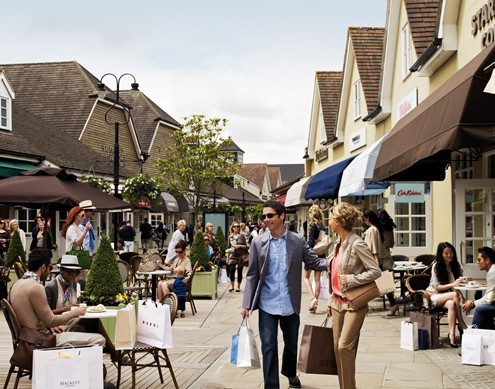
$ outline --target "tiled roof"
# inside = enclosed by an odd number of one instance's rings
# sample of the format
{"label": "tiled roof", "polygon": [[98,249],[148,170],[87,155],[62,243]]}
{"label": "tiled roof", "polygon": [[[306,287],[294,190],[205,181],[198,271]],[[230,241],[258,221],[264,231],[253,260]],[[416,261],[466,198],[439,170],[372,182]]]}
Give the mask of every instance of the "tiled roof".
{"label": "tiled roof", "polygon": [[295,179],[299,180],[304,175],[305,171],[304,164],[303,163],[299,164],[269,164],[268,167],[279,167],[282,179],[282,183],[294,180]]}
{"label": "tiled roof", "polygon": [[439,10],[439,0],[405,0],[405,4],[412,37],[417,56],[419,57],[434,39],[437,21],[437,17]]}
{"label": "tiled roof", "polygon": [[[113,164],[108,157],[97,152],[90,147],[77,140],[68,140],[66,134],[58,132],[59,130],[46,123],[31,113],[19,107],[15,100],[12,107],[13,111],[13,127],[12,132],[0,131],[0,146],[2,151],[16,153],[20,152],[23,153],[43,157],[49,161],[61,167],[88,173],[90,170],[96,173],[113,174]],[[125,168],[121,168],[121,174],[125,174],[129,175]]]}
{"label": "tiled roof", "polygon": [[280,167],[268,166],[268,172],[270,184],[270,188],[274,188],[278,186],[281,182],[281,178]]}
{"label": "tiled roof", "polygon": [[36,63],[22,64],[0,65],[0,70],[4,70],[16,94],[16,104],[32,113],[51,126],[70,135],[74,138],[78,138],[93,107],[96,95],[96,85],[99,80],[74,60],[70,62]]}
{"label": "tiled roof", "polygon": [[263,184],[265,177],[267,173],[267,163],[261,163],[259,164],[244,164],[240,165],[239,169],[237,174],[255,184],[261,189],[263,188]]}
{"label": "tiled roof", "polygon": [[328,141],[335,138],[336,130],[336,126],[342,83],[342,71],[316,71],[316,80],[318,87],[324,122]]}
{"label": "tiled roof", "polygon": [[130,91],[121,91],[120,94],[123,100],[132,108],[131,113],[134,121],[142,150],[149,150],[157,125],[157,121],[161,120],[175,127],[180,127],[180,124],[152,101],[142,92],[129,90]]}
{"label": "tiled roof", "polygon": [[378,27],[349,27],[349,35],[351,39],[360,79],[366,101],[367,108],[369,113],[378,106],[380,80],[382,71],[382,64],[384,45],[385,29]]}
{"label": "tiled roof", "polygon": [[230,144],[222,147],[222,151],[224,151],[239,152],[244,153],[244,151],[232,140]]}

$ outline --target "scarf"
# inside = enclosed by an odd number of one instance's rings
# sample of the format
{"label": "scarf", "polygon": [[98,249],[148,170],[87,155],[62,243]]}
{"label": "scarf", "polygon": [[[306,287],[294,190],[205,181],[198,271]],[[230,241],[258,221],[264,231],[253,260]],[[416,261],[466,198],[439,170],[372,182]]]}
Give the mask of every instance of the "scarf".
{"label": "scarf", "polygon": [[77,299],[77,293],[76,284],[73,284],[65,280],[61,274],[58,274],[56,278],[57,282],[66,287],[66,290],[63,296],[62,301],[62,306],[66,306],[71,300],[70,297],[73,296]]}
{"label": "scarf", "polygon": [[[95,239],[95,237],[93,228],[92,228],[88,231],[89,235],[89,248],[92,254],[95,248],[95,243],[94,245]],[[81,224],[84,228],[89,220],[88,219],[84,219]]]}
{"label": "scarf", "polygon": [[31,278],[35,279],[37,282],[41,284],[41,281],[38,275],[35,273],[31,271],[26,271],[22,277],[22,279],[26,279]]}

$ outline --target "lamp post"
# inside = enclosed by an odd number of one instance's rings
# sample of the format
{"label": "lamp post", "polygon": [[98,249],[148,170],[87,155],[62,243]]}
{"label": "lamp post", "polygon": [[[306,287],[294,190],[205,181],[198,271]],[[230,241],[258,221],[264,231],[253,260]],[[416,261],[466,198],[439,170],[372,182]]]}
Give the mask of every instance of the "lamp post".
{"label": "lamp post", "polygon": [[[103,82],[104,77],[110,76],[114,78],[116,82],[116,98],[112,106],[107,111],[105,114],[105,122],[110,125],[114,124],[114,146],[113,167],[114,189],[114,196],[118,198],[119,172],[120,155],[119,144],[119,130],[120,124],[127,124],[130,120],[130,110],[124,105],[120,105],[120,83],[123,77],[127,76],[132,77],[133,81],[130,86],[132,90],[138,91],[139,85],[133,75],[129,73],[125,73],[118,77],[112,73],[106,73],[101,77],[100,81],[97,85],[97,89],[100,91],[105,91],[105,85]],[[109,120],[108,115],[116,107],[124,109],[124,117],[126,111],[128,114],[126,120],[122,122]],[[113,219],[114,235],[113,233],[114,250],[118,249],[117,248],[117,214],[113,212]]]}

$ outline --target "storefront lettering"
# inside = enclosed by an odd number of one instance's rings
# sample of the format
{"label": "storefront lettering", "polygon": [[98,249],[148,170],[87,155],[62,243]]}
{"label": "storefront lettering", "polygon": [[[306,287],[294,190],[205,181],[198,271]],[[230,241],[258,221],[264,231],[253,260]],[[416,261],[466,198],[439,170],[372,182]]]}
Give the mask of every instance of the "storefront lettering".
{"label": "storefront lettering", "polygon": [[397,196],[417,196],[422,194],[422,193],[417,191],[411,190],[400,190],[397,192]]}
{"label": "storefront lettering", "polygon": [[[471,34],[475,36],[484,29],[495,19],[495,0],[488,0],[487,3],[482,6],[471,18],[471,23],[472,29]],[[490,27],[482,34],[481,39],[481,43],[483,48],[488,46],[495,41],[495,27]]]}

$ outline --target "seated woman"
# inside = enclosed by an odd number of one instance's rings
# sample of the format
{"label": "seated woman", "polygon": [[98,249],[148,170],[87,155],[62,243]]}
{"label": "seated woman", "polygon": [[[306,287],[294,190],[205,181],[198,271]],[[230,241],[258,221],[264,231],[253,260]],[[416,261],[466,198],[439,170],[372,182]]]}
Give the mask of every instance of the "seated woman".
{"label": "seated woman", "polygon": [[438,244],[436,255],[436,260],[432,268],[430,284],[426,291],[430,293],[432,307],[444,307],[448,309],[449,341],[450,347],[457,348],[458,346],[455,342],[455,325],[457,320],[459,332],[462,333],[467,327],[462,315],[458,293],[453,288],[461,283],[461,277],[463,274],[463,270],[457,258],[456,251],[452,244],[447,242],[443,242]]}
{"label": "seated woman", "polygon": [[[192,268],[190,259],[186,255],[187,242],[181,240],[176,244],[175,251],[177,256],[174,260],[170,265],[165,264],[165,265],[160,264],[159,266],[164,270],[170,270],[172,273],[179,266],[183,267],[185,270],[184,284],[188,282],[191,271],[192,273]],[[174,291],[173,290],[173,279],[163,281],[159,281],[157,288],[157,295],[159,300],[162,300],[164,296]]]}

